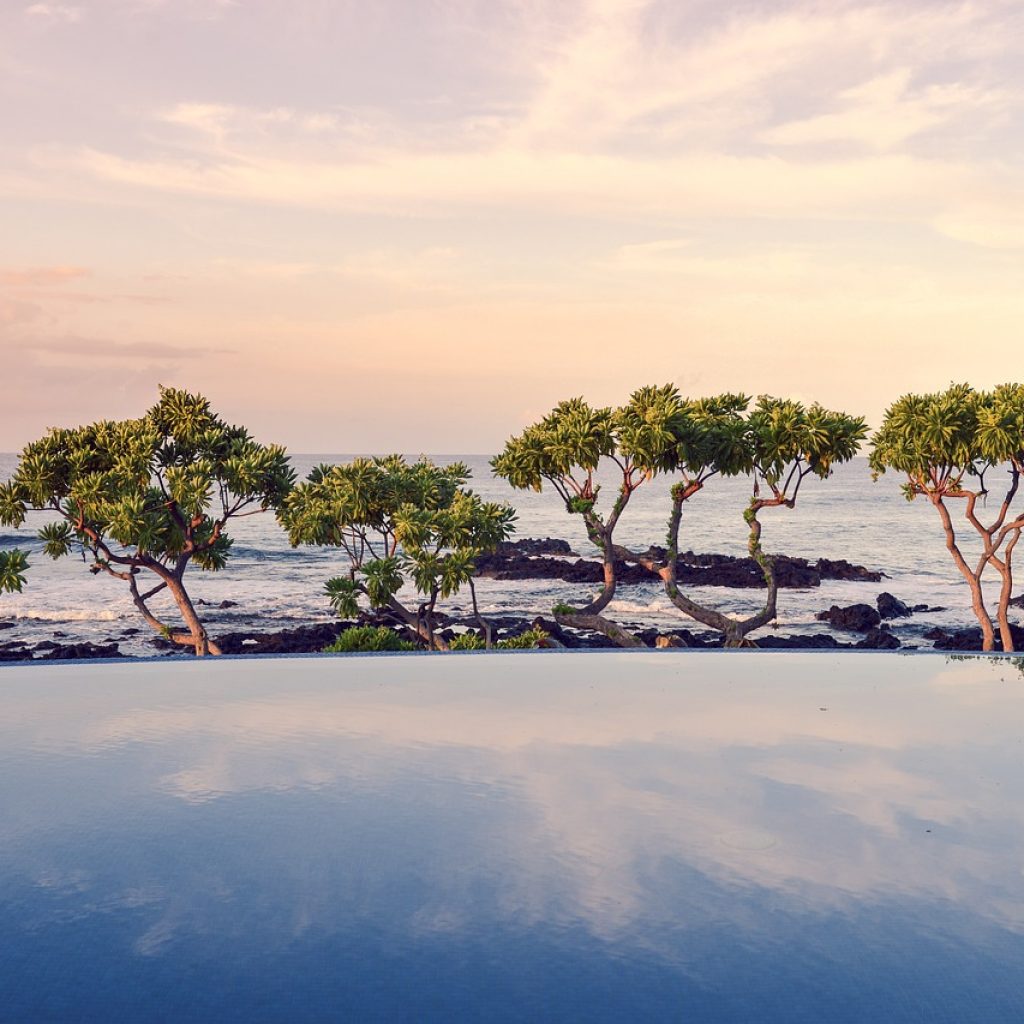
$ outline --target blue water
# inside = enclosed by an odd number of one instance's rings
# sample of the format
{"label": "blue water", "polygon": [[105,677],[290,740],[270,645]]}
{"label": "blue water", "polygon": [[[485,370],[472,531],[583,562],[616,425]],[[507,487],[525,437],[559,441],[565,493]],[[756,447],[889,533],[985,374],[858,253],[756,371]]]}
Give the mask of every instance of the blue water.
{"label": "blue water", "polygon": [[[781,634],[818,632],[815,613],[836,603],[872,602],[882,589],[909,603],[946,608],[893,624],[904,643],[922,644],[921,634],[935,626],[954,627],[973,623],[967,591],[947,554],[935,511],[922,501],[907,504],[893,475],[874,483],[864,458],[839,468],[829,481],[806,480],[796,509],[771,509],[763,513],[765,550],[797,556],[842,558],[885,572],[890,578],[881,583],[826,582],[820,589],[781,592],[776,627]],[[191,570],[187,579],[193,596],[210,604],[203,611],[214,633],[254,625],[269,629],[331,619],[321,587],[345,566],[339,551],[310,548],[292,549],[271,515],[239,520],[230,531],[236,542],[228,569],[215,575]],[[119,640],[124,654],[154,653],[125,587],[110,578],[91,576],[81,561],[70,557],[52,564],[31,540],[32,531],[0,530],[0,546],[28,545],[33,556],[29,587],[21,595],[0,595],[0,619],[15,620],[17,635],[37,643],[63,633],[62,639]],[[566,538],[581,555],[596,555],[578,519],[567,515],[554,492],[515,491],[491,475],[487,456],[434,456],[437,461],[465,460],[473,470],[472,486],[488,500],[508,501],[518,509],[517,536]],[[715,480],[686,507],[681,535],[683,549],[745,555],[746,528],[742,518],[748,486],[743,479]],[[555,581],[504,582],[481,580],[477,589],[485,613],[547,614],[559,601],[583,601],[592,590]],[[658,478],[637,491],[617,533],[622,543],[641,549],[664,542],[670,478]],[[624,623],[672,628],[695,625],[675,610],[657,583],[623,587],[609,613]],[[695,587],[693,597],[735,614],[749,614],[759,606],[760,592]],[[350,455],[295,456],[300,477],[319,461],[345,461]],[[469,595],[458,595],[444,610],[469,612]],[[0,456],[0,480],[13,471],[15,456]],[[605,476],[604,502],[612,496],[615,480]],[[238,606],[222,612],[215,607],[227,599]],[[45,517],[32,516],[28,527],[36,529]],[[122,632],[142,626],[144,634],[125,636]],[[0,639],[11,639],[15,630],[5,630]],[[964,537],[967,552],[974,550],[969,538]]]}
{"label": "blue water", "polygon": [[536,652],[523,654],[0,667],[0,1021],[527,1021],[1018,1022],[1024,1001],[1024,679],[1009,659],[950,661],[940,656]]}

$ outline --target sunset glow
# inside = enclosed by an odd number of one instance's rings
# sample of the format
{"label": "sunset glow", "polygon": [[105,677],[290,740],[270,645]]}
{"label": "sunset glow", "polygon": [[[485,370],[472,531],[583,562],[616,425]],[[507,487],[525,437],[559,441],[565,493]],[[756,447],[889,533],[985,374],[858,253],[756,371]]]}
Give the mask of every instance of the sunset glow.
{"label": "sunset glow", "polygon": [[712,3],[699,0],[387,0],[370,4],[316,0],[73,0],[5,4],[0,12],[0,219],[0,336],[7,395],[0,450],[15,450],[50,426],[142,414],[161,382],[205,393],[225,416],[297,451],[491,451],[568,394],[618,404],[639,384],[674,382],[687,394],[734,390],[794,395],[867,416],[874,425],[897,394],[967,380],[982,387],[1014,377],[1024,303],[1024,189],[1021,185],[1024,11],[1018,3]]}

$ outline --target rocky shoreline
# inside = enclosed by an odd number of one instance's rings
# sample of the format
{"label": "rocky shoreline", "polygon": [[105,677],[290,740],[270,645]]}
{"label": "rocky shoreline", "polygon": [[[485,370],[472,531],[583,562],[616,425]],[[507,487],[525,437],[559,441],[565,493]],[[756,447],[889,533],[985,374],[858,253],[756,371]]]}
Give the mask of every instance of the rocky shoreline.
{"label": "rocky shoreline", "polygon": [[[816,616],[830,631],[803,635],[761,635],[756,645],[763,650],[845,650],[934,649],[944,651],[981,651],[981,630],[975,626],[951,630],[935,628],[920,635],[921,644],[903,641],[893,633],[893,623],[923,613],[945,610],[924,605],[909,606],[884,590],[873,604],[833,605]],[[553,580],[576,583],[600,583],[603,577],[601,562],[580,558],[563,539],[525,539],[501,545],[495,553],[479,560],[480,576],[504,580]],[[319,653],[355,622],[325,621],[286,629],[266,630],[256,625],[215,635],[224,654],[241,655]],[[105,642],[64,640],[65,633],[35,644],[15,639],[0,641],[0,661],[81,660],[124,657],[117,640],[145,634],[142,628],[121,629],[118,637]],[[680,579],[692,585],[750,588],[765,585],[759,569],[752,559],[688,552],[680,556]],[[776,556],[781,587],[818,588],[823,580],[883,581],[885,574],[844,561],[819,560],[813,564],[804,559]],[[616,645],[602,634],[563,628],[547,616],[488,616],[495,639],[515,636],[531,628],[542,628],[552,637],[552,647],[610,649]],[[712,649],[723,645],[719,633],[697,629],[659,629],[636,622],[622,622],[649,647]],[[479,627],[473,618],[437,615],[440,634],[447,639]],[[190,657],[188,651],[157,636],[145,640],[156,656]],[[620,577],[623,584],[649,582],[655,575],[641,566],[624,565]],[[1015,645],[1024,649],[1024,629],[1014,627]],[[16,623],[0,620],[0,630],[14,629]],[[652,549],[644,554],[662,558],[663,550]],[[215,606],[218,610],[235,606],[227,600]]]}
{"label": "rocky shoreline", "polygon": [[[477,559],[478,576],[505,581],[546,579],[572,583],[600,584],[603,580],[603,567],[600,561],[580,558],[564,540],[546,538],[542,540],[529,539],[501,544],[496,552]],[[767,588],[762,571],[753,559],[716,554],[699,554],[687,551],[680,554],[677,573],[680,583],[693,586],[720,586],[734,589]],[[843,560],[820,559],[813,563],[805,559],[780,555],[774,560],[780,589],[820,587],[823,580],[878,582],[885,578],[884,574]],[[657,574],[641,565],[620,563],[616,570],[619,583],[625,585],[648,582],[658,579]],[[662,562],[666,553],[665,548],[651,547],[642,556]]]}

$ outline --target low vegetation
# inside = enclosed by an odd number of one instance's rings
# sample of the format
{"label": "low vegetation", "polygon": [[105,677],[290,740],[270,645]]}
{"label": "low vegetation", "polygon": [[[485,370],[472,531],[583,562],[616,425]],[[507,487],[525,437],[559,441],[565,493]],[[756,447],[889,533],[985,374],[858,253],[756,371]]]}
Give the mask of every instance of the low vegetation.
{"label": "low vegetation", "polygon": [[323,649],[325,653],[386,652],[413,651],[417,649],[415,644],[402,638],[392,629],[385,626],[356,626],[345,630],[339,634],[337,640]]}
{"label": "low vegetation", "polygon": [[[550,636],[545,630],[535,627],[514,636],[505,638],[492,642],[491,649],[510,650],[532,649],[545,646],[550,640]],[[478,634],[467,633],[457,636],[450,644],[450,651],[465,651],[482,650],[487,647],[484,637]]]}

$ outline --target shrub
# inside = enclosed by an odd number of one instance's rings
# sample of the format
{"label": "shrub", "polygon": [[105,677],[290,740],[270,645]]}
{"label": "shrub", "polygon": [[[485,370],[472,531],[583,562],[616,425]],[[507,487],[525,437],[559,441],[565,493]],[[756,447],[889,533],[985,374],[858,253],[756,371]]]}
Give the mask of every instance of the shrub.
{"label": "shrub", "polygon": [[[539,646],[542,641],[548,638],[548,633],[541,629],[530,629],[515,637],[510,637],[496,641],[493,645],[493,649],[501,650],[530,649]],[[485,649],[485,640],[478,635],[468,633],[457,636],[450,644],[450,651],[469,651]]]}
{"label": "shrub", "polygon": [[386,627],[358,626],[344,630],[333,643],[323,649],[325,653],[382,652],[380,651],[416,651],[416,645],[403,639],[393,630]]}

